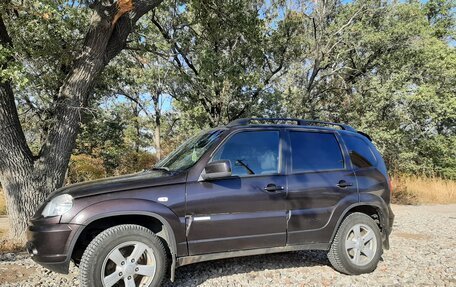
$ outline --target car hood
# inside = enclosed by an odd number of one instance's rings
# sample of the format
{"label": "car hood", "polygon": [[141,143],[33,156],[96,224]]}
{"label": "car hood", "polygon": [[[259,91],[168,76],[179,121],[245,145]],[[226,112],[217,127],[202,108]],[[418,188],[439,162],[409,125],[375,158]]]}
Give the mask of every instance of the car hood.
{"label": "car hood", "polygon": [[48,198],[49,199],[57,195],[68,194],[75,198],[84,197],[120,191],[124,191],[143,188],[175,184],[185,182],[186,177],[186,173],[174,173],[162,171],[146,171],[138,173],[115,177],[108,178],[92,181],[69,185],[61,188],[52,193]]}

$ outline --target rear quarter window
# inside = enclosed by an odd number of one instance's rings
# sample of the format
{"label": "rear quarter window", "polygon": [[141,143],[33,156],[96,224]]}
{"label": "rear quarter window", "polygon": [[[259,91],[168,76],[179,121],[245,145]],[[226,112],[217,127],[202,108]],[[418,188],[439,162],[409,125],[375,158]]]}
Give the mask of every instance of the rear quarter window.
{"label": "rear quarter window", "polygon": [[295,131],[290,131],[290,136],[292,156],[292,172],[321,171],[342,169],[345,167],[342,153],[338,142],[334,134],[330,133],[307,132]]}
{"label": "rear quarter window", "polygon": [[345,143],[349,153],[351,161],[354,167],[361,168],[367,168],[376,165],[377,161],[375,157],[374,153],[367,142],[360,138],[356,136],[342,135],[342,137]]}

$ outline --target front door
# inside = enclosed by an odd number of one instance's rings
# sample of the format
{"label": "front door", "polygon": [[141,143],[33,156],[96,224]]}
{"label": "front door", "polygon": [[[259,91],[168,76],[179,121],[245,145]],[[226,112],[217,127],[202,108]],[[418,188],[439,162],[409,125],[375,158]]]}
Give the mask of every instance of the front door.
{"label": "front door", "polygon": [[187,186],[187,238],[190,255],[250,249],[282,246],[286,245],[286,212],[285,208],[286,186],[286,180],[283,171],[283,158],[281,150],[282,134],[280,130],[245,130],[236,132],[230,135],[214,153],[210,161],[223,160],[229,160],[232,167],[232,176],[228,178],[209,181],[199,181],[189,182]]}

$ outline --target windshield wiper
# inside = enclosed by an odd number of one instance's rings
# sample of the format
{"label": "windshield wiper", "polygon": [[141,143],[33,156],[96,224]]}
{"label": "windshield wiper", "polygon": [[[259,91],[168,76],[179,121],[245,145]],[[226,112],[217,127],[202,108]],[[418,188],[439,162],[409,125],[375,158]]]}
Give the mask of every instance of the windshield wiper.
{"label": "windshield wiper", "polygon": [[247,170],[248,174],[255,174],[253,170],[249,168],[247,164],[246,164],[241,160],[236,160],[235,164],[236,162],[236,164],[241,166],[245,168]]}
{"label": "windshield wiper", "polygon": [[160,166],[161,167],[154,167],[150,170],[154,170],[163,171],[170,172],[170,169],[168,167],[164,167]]}

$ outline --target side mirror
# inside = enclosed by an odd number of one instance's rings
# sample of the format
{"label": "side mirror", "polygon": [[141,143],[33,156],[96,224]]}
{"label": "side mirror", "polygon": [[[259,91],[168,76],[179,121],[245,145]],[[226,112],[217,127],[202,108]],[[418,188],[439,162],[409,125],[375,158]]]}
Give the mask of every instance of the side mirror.
{"label": "side mirror", "polygon": [[231,164],[229,160],[219,160],[221,161],[216,161],[208,163],[205,168],[204,171],[201,175],[202,179],[205,180],[210,180],[223,178],[230,177],[232,174]]}

